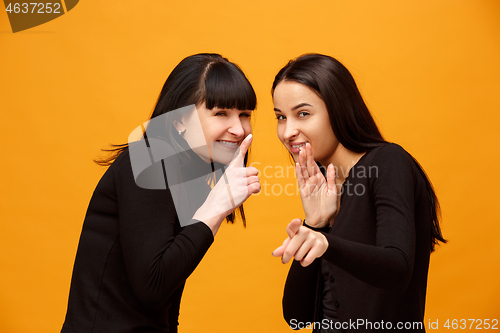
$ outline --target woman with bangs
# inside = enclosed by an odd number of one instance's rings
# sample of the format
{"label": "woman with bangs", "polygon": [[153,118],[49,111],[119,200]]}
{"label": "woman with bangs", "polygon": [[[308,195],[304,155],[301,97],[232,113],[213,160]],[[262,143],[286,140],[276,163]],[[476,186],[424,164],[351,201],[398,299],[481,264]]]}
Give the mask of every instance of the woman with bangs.
{"label": "woman with bangs", "polygon": [[313,323],[314,333],[355,332],[372,332],[385,329],[425,332],[423,325],[427,279],[430,255],[439,242],[445,242],[439,226],[439,205],[431,183],[417,161],[399,145],[387,142],[380,133],[349,71],[337,59],[319,54],[306,54],[290,62],[276,74],[272,89],[279,138],[295,159],[297,177],[305,216],[305,220],[293,219],[287,228],[288,239],[272,253],[286,263],[294,258],[286,281],[283,299],[283,314],[292,329],[301,329]]}
{"label": "woman with bangs", "polygon": [[197,54],[184,59],[174,69],[165,82],[150,120],[137,141],[114,146],[109,157],[95,162],[109,167],[97,186],[90,202],[84,222],[73,271],[66,318],[61,333],[177,332],[180,301],[185,282],[211,245],[223,219],[234,223],[237,206],[245,226],[245,219],[242,204],[250,195],[261,191],[256,168],[246,166],[248,150],[252,140],[250,117],[256,106],[256,95],[250,83],[238,66],[217,54]]}

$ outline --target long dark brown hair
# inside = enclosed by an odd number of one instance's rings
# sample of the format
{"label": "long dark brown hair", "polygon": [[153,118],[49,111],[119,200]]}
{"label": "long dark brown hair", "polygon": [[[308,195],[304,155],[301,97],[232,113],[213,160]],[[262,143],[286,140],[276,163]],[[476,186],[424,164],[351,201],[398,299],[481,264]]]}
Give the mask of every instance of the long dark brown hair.
{"label": "long dark brown hair", "polygon": [[[272,88],[272,94],[279,83],[283,81],[291,81],[303,84],[315,91],[324,102],[328,112],[331,126],[337,139],[345,148],[358,153],[362,153],[387,142],[381,134],[370,112],[363,99],[354,79],[346,67],[332,57],[319,54],[305,54],[291,61],[277,73]],[[440,242],[446,243],[440,228],[440,205],[431,182],[420,164],[412,157],[426,182],[431,211],[432,222],[431,243],[431,251],[434,251],[436,245]]]}
{"label": "long dark brown hair", "polygon": [[[207,110],[216,107],[226,109],[255,110],[257,101],[255,91],[241,69],[235,64],[218,54],[202,53],[186,57],[172,71],[164,84],[150,119],[166,114],[166,117],[179,117],[179,113],[168,112],[193,104],[198,105],[205,102]],[[190,149],[188,143],[178,134],[173,124],[175,119],[171,118],[164,122],[156,122],[150,121],[148,126],[158,126],[169,125],[157,132],[165,133],[167,141],[173,144],[175,149],[179,151],[180,159],[189,159],[188,154],[181,153]],[[109,154],[93,161],[99,165],[104,166],[110,166],[118,156],[128,148],[128,144],[117,144],[102,150]],[[242,205],[239,210],[244,225],[247,225]],[[235,212],[226,217],[228,222],[234,223],[235,218]],[[154,128],[148,127],[148,131],[155,132]],[[245,166],[248,158],[248,152],[245,158]]]}

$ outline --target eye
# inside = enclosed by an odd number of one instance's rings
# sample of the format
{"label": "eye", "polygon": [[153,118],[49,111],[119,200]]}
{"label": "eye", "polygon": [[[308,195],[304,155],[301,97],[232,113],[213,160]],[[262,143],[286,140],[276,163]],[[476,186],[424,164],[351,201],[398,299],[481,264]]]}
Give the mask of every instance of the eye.
{"label": "eye", "polygon": [[278,120],[282,120],[286,119],[286,117],[282,115],[276,115],[276,119]]}
{"label": "eye", "polygon": [[309,113],[305,111],[302,111],[298,113],[299,118],[300,117],[304,117],[308,115],[309,115]]}
{"label": "eye", "polygon": [[217,116],[225,116],[228,114],[224,111],[219,111],[214,115]]}
{"label": "eye", "polygon": [[251,117],[251,113],[242,113],[241,112],[240,117],[249,118]]}

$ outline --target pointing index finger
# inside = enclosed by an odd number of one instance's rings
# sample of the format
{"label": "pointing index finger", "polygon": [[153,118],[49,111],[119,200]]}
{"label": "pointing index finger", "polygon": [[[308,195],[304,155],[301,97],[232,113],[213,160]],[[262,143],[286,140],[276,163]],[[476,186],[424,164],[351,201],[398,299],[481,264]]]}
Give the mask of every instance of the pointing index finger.
{"label": "pointing index finger", "polygon": [[298,219],[293,219],[289,224],[286,229],[287,233],[290,238],[293,238],[298,232],[302,223],[302,220]]}

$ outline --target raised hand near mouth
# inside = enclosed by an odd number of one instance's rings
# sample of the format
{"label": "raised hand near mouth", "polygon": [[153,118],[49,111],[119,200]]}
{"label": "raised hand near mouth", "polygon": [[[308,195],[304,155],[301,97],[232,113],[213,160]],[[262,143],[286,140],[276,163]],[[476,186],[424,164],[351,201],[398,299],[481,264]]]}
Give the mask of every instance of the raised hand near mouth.
{"label": "raised hand near mouth", "polygon": [[301,148],[296,166],[296,173],[302,202],[305,214],[307,224],[312,227],[321,228],[327,226],[337,211],[338,196],[335,181],[335,169],[333,164],[328,165],[327,172],[327,179],[325,179],[314,159],[312,149],[310,144],[306,143],[305,147]]}
{"label": "raised hand near mouth", "polygon": [[217,232],[223,219],[232,212],[244,202],[251,195],[260,191],[261,187],[259,182],[258,171],[255,167],[244,167],[244,161],[245,155],[252,141],[252,136],[250,133],[241,144],[233,159],[225,171],[222,177],[212,189],[205,202],[198,210],[193,217],[193,219],[201,221],[208,225],[211,229],[214,236]]}

